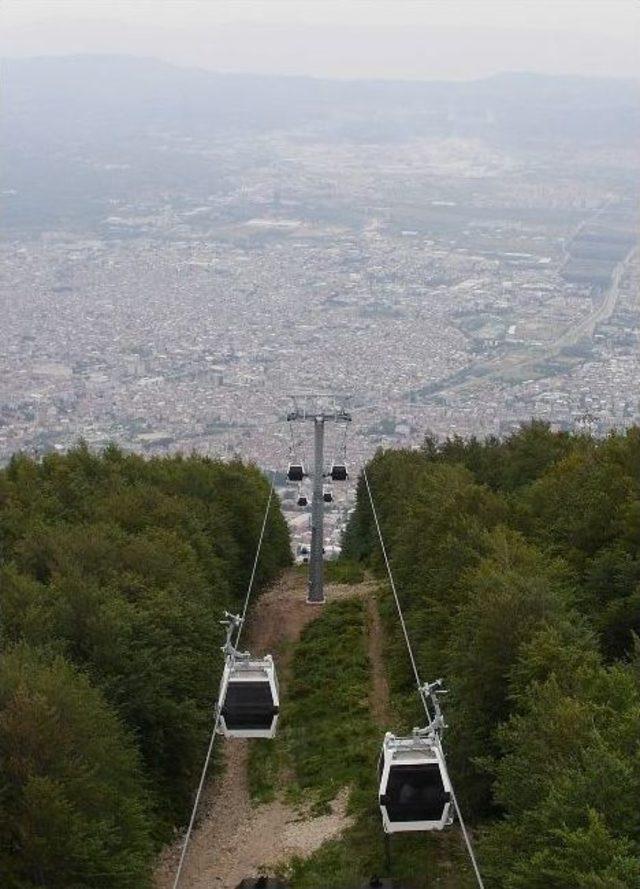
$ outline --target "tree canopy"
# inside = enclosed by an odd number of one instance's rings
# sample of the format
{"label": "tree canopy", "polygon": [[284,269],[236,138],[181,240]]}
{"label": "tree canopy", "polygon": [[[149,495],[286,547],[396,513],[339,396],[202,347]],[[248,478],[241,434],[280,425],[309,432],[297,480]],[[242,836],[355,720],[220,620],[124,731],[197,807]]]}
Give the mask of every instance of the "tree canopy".
{"label": "tree canopy", "polygon": [[[147,886],[152,851],[187,814],[206,746],[221,667],[219,620],[224,609],[238,609],[247,587],[269,489],[268,479],[254,466],[181,456],[147,460],[111,447],[97,455],[82,444],[65,455],[51,454],[38,461],[18,454],[0,474],[0,639],[4,653],[0,666],[0,758],[3,844],[0,853],[0,871],[9,873],[16,889],[45,885],[69,889],[105,886]],[[276,500],[270,510],[257,576],[258,587],[270,581],[290,560],[289,535]]]}
{"label": "tree canopy", "polygon": [[[480,857],[491,885],[508,889],[640,886],[640,674],[637,636],[640,631],[640,428],[610,434],[606,439],[552,432],[544,423],[533,422],[505,439],[426,441],[422,450],[378,453],[366,468],[422,678],[430,681],[442,675],[451,693],[446,702],[448,759],[461,801],[480,829]],[[408,727],[417,724],[421,714],[394,609],[387,602],[386,621],[391,682]],[[346,535],[345,555],[363,561],[384,578],[369,501],[361,478],[356,509]]]}

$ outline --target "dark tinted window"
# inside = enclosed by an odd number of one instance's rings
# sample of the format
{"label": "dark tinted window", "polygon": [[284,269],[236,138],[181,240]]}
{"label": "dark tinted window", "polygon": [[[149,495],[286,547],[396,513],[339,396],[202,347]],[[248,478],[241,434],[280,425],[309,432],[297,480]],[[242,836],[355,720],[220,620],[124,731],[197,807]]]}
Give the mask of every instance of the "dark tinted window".
{"label": "dark tinted window", "polygon": [[270,687],[267,681],[241,682],[231,680],[228,685],[222,711],[228,729],[266,729],[270,728],[274,714],[278,712],[278,708],[274,706]]}
{"label": "dark tinted window", "polygon": [[439,768],[436,763],[421,765],[395,765],[391,767],[385,796],[381,800],[386,806],[390,821],[436,821],[441,819],[445,803],[449,801],[449,794],[445,792]]}

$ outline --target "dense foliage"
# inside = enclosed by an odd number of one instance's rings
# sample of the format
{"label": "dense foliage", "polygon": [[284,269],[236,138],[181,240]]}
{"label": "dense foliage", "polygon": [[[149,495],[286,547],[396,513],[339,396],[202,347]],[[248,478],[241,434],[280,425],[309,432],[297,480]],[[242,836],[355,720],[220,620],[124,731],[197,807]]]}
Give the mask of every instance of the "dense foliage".
{"label": "dense foliage", "polygon": [[[316,801],[316,811],[325,811],[328,802],[346,787],[349,791],[348,811],[350,822],[342,836],[324,842],[311,856],[290,860],[288,870],[289,884],[297,889],[365,886],[374,874],[386,873],[388,868],[378,805],[377,768],[383,729],[374,720],[370,704],[374,693],[368,647],[372,629],[367,618],[366,593],[361,597],[345,598],[325,605],[320,615],[305,629],[293,655],[292,676],[283,713],[283,729],[281,733],[290,770],[295,776],[302,797]],[[393,875],[404,885],[419,887],[434,885],[467,889],[474,884],[458,838],[450,834],[438,838],[415,834],[396,835],[393,845]]]}
{"label": "dense foliage", "polygon": [[[444,676],[451,692],[446,707],[450,729],[445,739],[460,798],[480,828],[481,861],[491,885],[505,889],[562,889],[640,886],[640,656],[635,653],[640,627],[640,428],[599,440],[584,435],[556,434],[536,421],[505,440],[426,442],[420,451],[379,453],[368,466],[369,477],[423,679]],[[390,675],[406,731],[420,717],[410,671],[391,605],[386,601]],[[366,492],[361,479],[357,509],[348,528],[346,555],[367,562],[382,576],[379,548]]]}
{"label": "dense foliage", "polygon": [[[6,889],[106,887],[144,887],[148,882],[154,846],[186,815],[208,737],[221,662],[219,620],[223,609],[238,606],[246,589],[270,485],[259,470],[237,463],[226,464],[193,456],[148,460],[110,448],[98,456],[82,445],[66,455],[48,455],[40,461],[17,455],[0,474],[0,593],[2,654],[0,669],[0,869]],[[288,531],[276,504],[271,509],[257,578],[258,586],[270,580],[290,559]]]}
{"label": "dense foliage", "polygon": [[287,714],[289,724],[287,738],[298,782],[302,789],[312,788],[326,804],[346,785],[360,787],[368,777],[377,752],[368,705],[368,692],[370,681],[370,665],[365,646],[363,603],[358,598],[334,601],[325,607],[321,616],[306,628],[294,653]]}

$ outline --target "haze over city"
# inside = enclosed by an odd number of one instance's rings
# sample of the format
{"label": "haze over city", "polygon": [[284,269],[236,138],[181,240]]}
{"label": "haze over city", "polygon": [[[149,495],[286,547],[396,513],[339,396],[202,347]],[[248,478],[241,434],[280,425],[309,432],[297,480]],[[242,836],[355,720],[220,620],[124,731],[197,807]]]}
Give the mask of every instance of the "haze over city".
{"label": "haze over city", "polygon": [[64,449],[80,436],[96,447],[110,441],[152,452],[195,448],[206,453],[246,456],[273,467],[284,461],[288,436],[281,424],[291,393],[320,388],[349,393],[355,414],[352,450],[359,460],[381,444],[418,444],[426,430],[438,436],[501,433],[536,415],[563,429],[587,422],[596,430],[638,419],[637,182],[639,125],[637,55],[631,51],[639,10],[629,2],[347,3],[234,2],[42,3],[2,3],[3,115],[2,250],[6,323],[1,331],[0,458],[18,449]]}
{"label": "haze over city", "polygon": [[4,55],[30,55],[102,53],[150,56],[174,63],[220,71],[378,79],[473,79],[515,69],[542,73],[625,77],[638,75],[638,4],[633,0],[435,0],[177,0],[62,0],[4,0],[0,7],[3,25],[0,37],[0,52]]}

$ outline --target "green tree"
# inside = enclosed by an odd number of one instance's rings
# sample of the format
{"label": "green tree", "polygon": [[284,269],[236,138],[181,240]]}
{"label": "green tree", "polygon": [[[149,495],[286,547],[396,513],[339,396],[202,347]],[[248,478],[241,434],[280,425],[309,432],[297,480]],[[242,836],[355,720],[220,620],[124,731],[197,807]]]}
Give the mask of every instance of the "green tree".
{"label": "green tree", "polygon": [[150,808],[134,744],[97,689],[60,657],[51,660],[23,644],[0,656],[0,783],[2,788],[0,860],[6,889],[23,889],[44,885],[57,889],[80,889],[92,887],[139,889],[150,884]]}
{"label": "green tree", "polygon": [[[584,634],[572,654],[564,648],[553,652],[553,635],[545,629],[525,647],[512,686],[515,712],[497,733],[503,756],[495,760],[495,795],[508,817],[490,828],[483,842],[483,854],[497,885],[512,889],[546,885],[559,887],[624,885],[625,876],[637,873],[633,863],[640,849],[640,814],[636,805],[640,787],[640,766],[637,755],[640,738],[640,699],[633,673],[627,666],[603,667]],[[547,678],[534,679],[523,688],[527,676],[543,676]],[[547,671],[541,668],[545,658],[551,656]],[[556,642],[565,645],[557,633]]]}
{"label": "green tree", "polygon": [[468,803],[476,812],[487,806],[490,798],[488,777],[476,763],[496,754],[494,739],[495,729],[508,717],[510,710],[509,679],[522,647],[544,623],[553,622],[567,612],[571,594],[564,568],[524,541],[518,533],[500,527],[487,535],[486,556],[465,574],[462,584],[466,595],[451,629],[447,674],[451,695],[448,711],[452,727],[450,739],[453,764]]}

